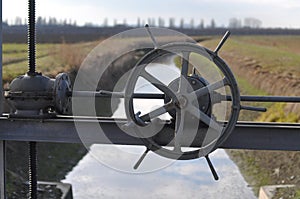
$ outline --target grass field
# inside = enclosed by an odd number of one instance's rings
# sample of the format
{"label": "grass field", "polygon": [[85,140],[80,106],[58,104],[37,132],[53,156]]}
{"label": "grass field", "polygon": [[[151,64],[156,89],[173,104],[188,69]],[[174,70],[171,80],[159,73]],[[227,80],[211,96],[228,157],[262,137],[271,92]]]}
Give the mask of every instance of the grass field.
{"label": "grass field", "polygon": [[[265,73],[277,75],[284,78],[294,80],[295,88],[299,88],[300,70],[300,36],[248,36],[238,37],[236,36],[229,39],[221,51],[221,54],[232,68],[235,74],[242,92],[242,94],[257,95],[279,94],[288,95],[299,94],[300,90],[292,88],[290,89],[282,89],[282,87],[264,88],[260,88],[258,84],[263,81],[254,79],[253,74],[242,73],[240,69],[247,67],[247,70],[252,70],[256,73]],[[60,72],[76,70],[86,56],[100,41],[92,42],[72,44],[37,44],[37,70],[48,76],[53,77]],[[19,75],[25,74],[28,69],[27,62],[27,44],[3,44],[3,80],[4,84],[9,82],[14,78]],[[286,106],[282,105],[276,107],[281,110],[279,116],[275,114],[276,109],[270,109],[275,113],[270,113],[275,117],[271,117],[269,111],[268,116],[264,115],[260,118],[261,120],[276,121],[276,117],[280,121],[300,121],[300,115],[290,114],[286,118],[283,113]],[[206,40],[200,44],[213,49],[217,45],[219,38]],[[274,84],[270,79],[270,84]],[[287,84],[283,81],[282,85]],[[264,104],[260,104],[269,106],[271,105]]]}
{"label": "grass field", "polygon": [[[86,55],[99,42],[88,42],[90,43],[68,44],[38,44],[36,52],[37,60],[37,71],[54,78],[59,72],[68,71],[78,68]],[[66,173],[72,169],[82,157],[86,153],[86,149],[80,144],[63,144],[39,143],[38,146],[38,161],[39,159],[38,174],[39,180],[59,181],[65,177]],[[26,198],[24,191],[28,188],[24,183],[27,178],[27,168],[23,166],[28,162],[26,153],[27,147],[27,143],[19,142],[7,142],[7,170],[7,192],[9,198]],[[8,83],[17,76],[25,74],[28,70],[27,51],[27,44],[3,44],[3,82]],[[7,83],[4,87],[8,87]]]}
{"label": "grass field", "polygon": [[[289,95],[299,95],[300,91],[300,36],[245,36],[241,37],[231,37],[221,50],[220,54],[231,67],[237,79],[242,94],[253,95],[270,95],[274,94]],[[230,151],[231,155],[245,175],[248,182],[257,188],[262,185],[268,184],[287,183],[293,183],[300,186],[300,173],[299,168],[294,166],[300,163],[300,152],[268,152],[246,151],[242,151]],[[88,42],[90,43],[67,44],[37,44],[37,70],[48,76],[53,77],[60,72],[76,70],[90,50],[100,42]],[[24,74],[28,70],[27,63],[27,44],[3,44],[3,82],[7,83],[17,76]],[[276,104],[260,103],[251,105],[264,106],[270,109],[267,113],[261,115],[257,113],[247,113],[242,112],[240,119],[246,120],[248,119],[268,121],[293,122],[300,122],[300,115],[298,109],[294,109],[290,112],[287,104]],[[213,50],[220,39],[212,39],[201,42],[201,44]],[[276,168],[280,168],[280,175],[276,176],[272,174]],[[295,197],[299,197],[299,192]]]}
{"label": "grass field", "polygon": [[[261,67],[262,66],[261,70],[263,70],[274,73],[284,73],[282,74],[292,73],[292,77],[293,76],[300,78],[300,36],[247,36],[243,37],[233,37],[228,40],[222,49],[221,54],[222,57],[223,52],[228,52],[233,53],[241,57],[246,58],[251,58],[260,62]],[[203,45],[214,48],[218,42],[218,39],[203,41]]]}
{"label": "grass field", "polygon": [[[220,56],[224,58],[231,68],[236,76],[242,94],[255,95],[294,95],[299,96],[300,92],[300,36],[246,36],[242,37],[233,37],[228,40],[220,52]],[[257,120],[260,120],[276,122],[300,122],[300,117],[299,106],[288,104],[281,104],[271,108],[268,112],[257,118]],[[212,49],[218,44],[219,38],[202,42],[203,45]],[[288,108],[292,106],[297,108]]]}
{"label": "grass field", "polygon": [[[300,93],[299,87],[300,71],[300,36],[234,36],[227,41],[222,49],[220,54],[229,64],[236,76],[240,88],[243,94],[254,95],[264,95],[273,94],[291,95]],[[72,44],[37,44],[37,71],[54,78],[59,72],[77,70],[85,57],[100,41],[91,42]],[[28,69],[27,62],[27,44],[3,44],[3,79],[4,85],[9,82],[14,78],[19,75],[25,74]],[[258,118],[258,114],[250,113],[249,117],[242,114],[241,119],[247,119],[247,118],[270,121],[300,121],[300,113],[290,113],[284,114],[286,106],[281,104],[272,109],[266,114]],[[266,73],[279,76],[286,79],[293,79],[293,83],[296,87],[294,88],[278,86],[273,86],[273,82],[281,83],[275,79],[273,80],[267,76],[257,80],[253,73],[247,74],[239,68],[245,68],[250,71],[251,69],[255,73]],[[220,38],[211,38],[208,40],[204,40],[201,44],[211,49],[214,49]],[[258,85],[263,82],[264,78],[269,79],[270,87],[266,83]],[[271,105],[266,103],[260,105],[271,107]],[[280,85],[287,85],[283,81]]]}
{"label": "grass field", "polygon": [[[91,50],[99,43],[97,42],[87,42],[89,43],[67,44],[37,44],[36,55],[36,65],[37,71],[42,72],[42,73],[51,77],[55,77],[59,72],[69,71],[73,68],[78,68],[86,55]],[[3,44],[3,82],[6,83],[10,82],[15,77],[26,73],[28,69],[27,52],[27,44],[10,44],[5,43],[7,44]]]}
{"label": "grass field", "polygon": [[[220,54],[227,62],[231,67],[236,76],[242,94],[253,95],[300,95],[300,36],[247,36],[245,37],[234,37],[228,40]],[[295,184],[298,188],[290,190],[284,191],[277,194],[277,198],[287,198],[300,199],[300,173],[299,166],[294,166],[300,164],[300,152],[274,151],[236,150],[228,150],[229,156],[237,163],[245,178],[257,194],[260,186],[276,184]],[[253,119],[262,121],[279,122],[300,122],[300,114],[299,107],[295,109],[288,109],[292,105],[283,103],[269,104],[258,103],[253,105],[268,106],[267,113],[246,115],[242,111],[240,119]],[[218,39],[204,41],[202,44],[212,49],[217,45]]]}

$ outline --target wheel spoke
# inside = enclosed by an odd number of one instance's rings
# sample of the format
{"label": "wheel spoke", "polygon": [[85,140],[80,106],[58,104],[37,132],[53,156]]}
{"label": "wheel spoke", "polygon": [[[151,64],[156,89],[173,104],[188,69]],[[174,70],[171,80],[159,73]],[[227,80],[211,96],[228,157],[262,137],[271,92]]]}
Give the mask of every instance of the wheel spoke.
{"label": "wheel spoke", "polygon": [[142,71],[141,76],[151,83],[154,86],[161,91],[167,95],[172,96],[172,93],[170,93],[170,89],[168,89],[166,85],[149,73],[147,71],[143,70],[143,73]]}
{"label": "wheel spoke", "polygon": [[184,123],[185,111],[178,110],[177,112],[176,110],[176,116],[175,127],[174,144],[174,151],[181,152],[181,143],[183,136],[183,129]]}
{"label": "wheel spoke", "polygon": [[214,83],[208,85],[199,89],[194,91],[187,95],[187,96],[190,100],[195,94],[197,97],[198,98],[202,97],[202,96],[207,94],[211,91],[216,90],[225,86],[228,85],[228,82],[226,77],[223,78],[223,79]]}
{"label": "wheel spoke", "polygon": [[175,109],[175,106],[172,101],[164,105],[163,106],[153,110],[146,114],[140,117],[142,120],[146,122],[147,121],[149,122],[150,120],[159,116],[173,109],[174,107]]}
{"label": "wheel spoke", "polygon": [[184,52],[182,53],[181,62],[181,74],[179,82],[179,87],[178,92],[181,93],[186,93],[187,91],[187,82],[188,72],[189,62],[189,58],[190,52]]}
{"label": "wheel spoke", "polygon": [[220,124],[219,124],[210,117],[200,110],[194,106],[193,105],[189,105],[187,108],[188,113],[189,112],[204,123],[218,132],[221,132],[222,130],[222,128]]}
{"label": "wheel spoke", "polygon": [[189,58],[190,52],[183,52],[182,54],[181,65],[182,69],[181,67],[181,75],[186,78],[187,78],[188,74],[189,60]]}

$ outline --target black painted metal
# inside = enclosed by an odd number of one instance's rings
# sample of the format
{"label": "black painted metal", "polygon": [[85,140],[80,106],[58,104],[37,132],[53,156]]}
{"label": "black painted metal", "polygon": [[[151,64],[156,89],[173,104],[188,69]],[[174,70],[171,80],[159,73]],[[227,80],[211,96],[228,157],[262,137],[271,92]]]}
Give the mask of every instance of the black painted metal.
{"label": "black painted metal", "polygon": [[211,161],[208,154],[207,156],[206,154],[205,158],[211,171],[211,173],[212,173],[215,180],[219,180],[219,177]]}
{"label": "black painted metal", "polygon": [[0,198],[6,199],[6,145],[5,141],[1,140],[0,143]]}
{"label": "black painted metal", "polygon": [[[241,101],[256,102],[284,102],[299,103],[300,101],[300,97],[296,96],[241,96]],[[231,96],[226,96],[227,100],[231,100]]]}
{"label": "black painted metal", "polygon": [[[259,102],[282,102],[299,103],[300,101],[300,97],[296,96],[247,96],[241,95],[240,97],[240,101]],[[67,96],[78,97],[101,97],[106,98],[104,97],[125,98],[125,94],[121,92],[113,92],[102,90],[99,91],[94,91],[96,92],[90,91],[77,91],[69,92],[68,91]],[[132,98],[149,99],[163,99],[165,98],[165,94],[155,93],[134,93]],[[220,100],[226,100],[231,101],[231,96],[220,96]]]}
{"label": "black painted metal", "polygon": [[252,111],[265,112],[267,111],[267,109],[263,107],[258,107],[248,106],[244,106],[244,105],[240,107],[240,109]]}
{"label": "black painted metal", "polygon": [[[242,149],[271,150],[281,150],[300,151],[300,124],[280,123],[270,123],[238,122],[235,128],[228,138],[219,148]],[[4,117],[0,117],[0,140],[28,141],[66,143],[81,143],[80,137],[78,135],[74,123],[74,118],[65,117],[61,118],[41,120],[25,119],[19,119],[11,120]],[[106,136],[113,144],[128,145],[145,145],[139,138],[133,137],[123,132],[119,127],[127,123],[125,119],[118,119],[116,120],[104,118],[95,119],[87,118],[77,118],[76,120],[86,126],[86,134],[80,136],[84,136],[85,141],[97,144],[111,144],[93,128],[95,122],[99,123],[102,129],[106,132]],[[156,141],[163,146],[167,144],[173,136],[174,130],[167,124],[161,133],[156,136]],[[196,137],[192,146],[195,147],[199,144],[199,139]],[[96,136],[98,139],[94,140]]]}
{"label": "black painted metal", "polygon": [[[172,99],[171,102],[175,106],[178,102],[177,95],[159,80],[149,74],[145,69],[148,64],[153,62],[157,59],[166,55],[171,55],[179,53],[195,53],[210,60],[215,64],[225,77],[219,82],[211,84],[203,88],[201,88],[188,94],[183,93],[183,96],[188,98],[192,95],[197,95],[198,99],[202,98],[204,94],[208,94],[210,90],[215,90],[229,84],[232,97],[232,105],[231,107],[228,121],[222,130],[222,134],[218,140],[214,148],[209,151],[212,151],[225,141],[234,128],[237,121],[240,109],[240,96],[238,86],[233,74],[227,64],[215,53],[205,48],[202,48],[197,45],[190,43],[181,43],[172,43],[161,46],[157,49],[152,50],[141,59],[139,61],[134,68],[126,85],[125,94],[125,100],[124,100],[126,116],[136,124],[142,126],[143,124],[138,120],[154,113],[154,118],[158,116],[156,113],[162,114],[167,112],[165,105],[145,115],[138,118],[134,111],[133,104],[133,96],[136,83],[139,77],[143,77],[167,96]],[[192,159],[199,158],[199,149],[193,150],[195,151],[182,152],[161,147],[161,145],[151,138],[143,139],[145,147],[149,148],[156,153],[165,157],[184,160],[185,159]],[[201,121],[208,125],[214,119],[212,119],[200,110],[200,114],[202,113]],[[175,123],[180,122],[181,117],[176,117]],[[148,137],[144,135],[139,135],[142,137]],[[182,74],[186,73],[183,69]],[[183,108],[179,111],[185,111]],[[174,133],[177,132],[175,128]]]}
{"label": "black painted metal", "polygon": [[215,54],[218,54],[218,52],[222,47],[230,35],[231,34],[230,31],[226,31],[226,32],[223,37],[214,51]]}
{"label": "black painted metal", "polygon": [[[5,141],[0,140],[0,198],[6,198],[6,157],[6,148]],[[2,77],[2,24],[0,27],[0,50],[1,54],[0,59],[0,96],[3,96]],[[3,106],[3,101],[1,97],[0,99],[0,113],[2,116]],[[1,9],[0,16],[0,20],[2,23],[2,0],[0,0],[0,11]]]}
{"label": "black painted metal", "polygon": [[[119,92],[113,92],[102,90],[98,91],[94,91],[96,92],[90,91],[73,91],[67,92],[67,96],[78,97],[91,97],[112,98],[123,98],[125,97],[125,93]],[[133,98],[146,99],[163,99],[165,98],[165,94],[155,93],[134,93],[133,96]]]}
{"label": "black painted metal", "polygon": [[35,26],[35,0],[29,0],[28,3],[28,64],[29,70],[27,74],[31,76],[36,74],[35,68],[36,64],[35,54],[36,52],[36,45]]}
{"label": "black painted metal", "polygon": [[29,198],[32,199],[37,199],[37,153],[36,142],[29,142],[29,166],[28,164],[29,171],[28,169],[29,175]]}
{"label": "black painted metal", "polygon": [[[35,25],[35,0],[29,0],[28,3],[28,64],[29,70],[27,74],[30,76],[35,76],[36,74],[36,46]],[[36,199],[37,197],[37,167],[36,169],[37,164],[36,143],[31,141],[29,143],[29,194],[29,198],[32,199]]]}

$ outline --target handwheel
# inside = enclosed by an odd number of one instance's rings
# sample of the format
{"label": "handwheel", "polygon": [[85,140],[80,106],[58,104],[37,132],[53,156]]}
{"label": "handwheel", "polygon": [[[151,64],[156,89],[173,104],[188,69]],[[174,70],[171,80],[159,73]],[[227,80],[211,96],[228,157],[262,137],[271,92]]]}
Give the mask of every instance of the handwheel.
{"label": "handwheel", "polygon": [[[140,129],[150,124],[152,120],[167,112],[173,115],[174,133],[173,147],[163,147],[155,141],[154,136],[150,136],[144,135],[143,130],[137,130],[137,134],[139,134],[147,149],[167,158],[184,160],[197,158],[205,156],[216,149],[219,145],[223,143],[233,130],[238,119],[240,108],[240,96],[236,81],[231,71],[225,62],[215,53],[207,49],[191,43],[170,43],[153,50],[143,57],[137,64],[133,70],[126,86],[125,93],[125,102],[126,114]],[[164,105],[148,113],[141,115],[141,111],[134,110],[134,104],[133,95],[137,81],[141,77],[145,79],[162,92],[164,93],[166,99]],[[146,70],[147,66],[156,60],[169,55],[181,56],[181,75],[177,80],[177,89],[172,89],[172,85],[164,85],[161,80],[155,77]],[[214,130],[210,132],[217,132],[219,133],[215,140],[203,146],[199,149],[191,149],[187,151],[182,150],[183,148],[181,144],[186,132],[184,132],[185,126],[191,118],[196,118],[206,127]],[[213,62],[217,67],[223,77],[221,80],[213,83],[205,82],[196,89],[191,85],[191,79],[199,79],[197,73],[189,74],[189,58],[192,53],[197,56],[201,56]],[[197,98],[199,104],[209,99],[208,105],[210,110],[213,105],[214,107],[213,97],[218,89],[227,87],[232,98],[232,103],[230,108],[230,113],[227,121],[219,122],[208,110],[204,111],[196,106],[193,98]],[[201,70],[197,72],[201,75]]]}

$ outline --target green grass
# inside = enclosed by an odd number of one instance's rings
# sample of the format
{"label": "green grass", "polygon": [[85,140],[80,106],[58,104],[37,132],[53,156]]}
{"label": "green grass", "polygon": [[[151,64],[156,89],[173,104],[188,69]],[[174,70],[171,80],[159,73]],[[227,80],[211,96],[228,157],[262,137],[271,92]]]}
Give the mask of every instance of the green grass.
{"label": "green grass", "polygon": [[246,95],[270,95],[267,92],[262,90],[255,87],[251,84],[244,78],[240,77],[236,77],[236,79],[238,83],[238,85],[240,89],[241,94]]}
{"label": "green grass", "polygon": [[[220,52],[222,57],[222,52],[230,52],[235,54],[242,58],[250,58],[259,61],[260,65],[262,66],[262,70],[268,71],[274,73],[290,73],[294,76],[299,77],[300,75],[300,37],[287,37],[289,38],[281,37],[232,37],[226,43]],[[205,41],[202,44],[212,49],[217,45],[218,41],[217,38],[213,40]],[[293,48],[288,51],[285,49],[289,49],[289,45],[293,45]],[[257,41],[263,41],[267,39],[265,38],[269,39],[262,44]],[[280,41],[278,44],[272,46],[272,43],[277,42]]]}
{"label": "green grass", "polygon": [[286,103],[276,103],[271,107],[267,113],[262,113],[258,119],[259,121],[278,122],[283,122],[296,123],[300,121],[300,117],[298,113],[298,116],[296,113],[290,112],[285,111],[285,109]]}
{"label": "green grass", "polygon": [[293,199],[300,199],[300,188],[298,188],[298,191],[297,189],[295,195]]}
{"label": "green grass", "polygon": [[[269,37],[260,36],[258,37],[250,37],[234,37],[229,40],[222,49],[220,53],[221,56],[226,54],[226,57],[233,57],[232,63],[240,59],[238,63],[243,63],[244,60],[255,60],[261,67],[259,70],[265,71],[269,73],[288,77],[290,76],[298,78],[300,77],[300,36],[296,37],[283,36]],[[254,192],[258,195],[259,186],[274,184],[278,183],[278,179],[273,175],[274,169],[282,165],[286,165],[289,159],[282,159],[291,152],[286,152],[287,154],[281,154],[281,159],[274,162],[273,160],[278,159],[278,155],[276,152],[271,153],[264,151],[230,150],[229,151],[230,157],[236,162],[248,183],[252,185]],[[254,120],[272,122],[300,122],[300,116],[298,112],[292,113],[285,110],[287,104],[283,103],[249,103],[248,105],[265,107],[269,108],[267,112],[262,114],[245,111],[241,111],[239,120]],[[239,72],[240,76],[236,77],[242,95],[270,95],[272,94],[267,92],[264,90],[258,89],[249,81],[252,78]],[[287,177],[298,172],[298,168],[293,166],[293,160],[288,166],[284,167]],[[214,49],[219,40],[203,41],[204,46]],[[300,199],[300,191],[298,190],[293,198],[296,199]],[[237,66],[235,70],[240,70]],[[290,157],[294,157],[292,154]]]}
{"label": "green grass", "polygon": [[[88,43],[66,44],[37,44],[36,51],[36,70],[42,73],[51,77],[55,77],[59,72],[66,72],[70,71],[74,67],[79,67],[81,63],[84,58],[93,48],[99,42],[86,42]],[[23,44],[5,43],[3,46],[3,82],[6,83],[10,82],[13,79],[18,76],[26,73],[28,69],[28,61],[27,44]]]}
{"label": "green grass", "polygon": [[271,184],[269,183],[273,181],[270,179],[271,173],[271,171],[262,167],[258,164],[258,162],[255,157],[251,153],[251,151],[245,150],[227,150],[228,154],[229,154],[230,158],[234,160],[243,174],[247,182],[249,182],[256,196],[258,196],[259,190],[260,187],[266,185]]}
{"label": "green grass", "polygon": [[27,52],[27,44],[24,43],[24,44],[7,43],[6,43],[4,43],[2,47],[3,47],[3,54],[12,54],[20,52]]}
{"label": "green grass", "polygon": [[[3,80],[4,82],[8,82],[10,81],[17,76],[20,75],[24,74],[28,69],[28,63],[27,59],[28,55],[27,50],[27,44],[20,44],[7,43],[3,44]],[[44,64],[43,60],[45,60],[45,57],[49,57],[57,51],[54,47],[59,46],[56,44],[39,44],[38,43],[36,51],[37,63],[38,67],[39,65],[43,66]],[[45,69],[42,67],[38,68],[43,71]]]}
{"label": "green grass", "polygon": [[300,43],[300,36],[291,35],[288,35],[284,36],[248,36],[238,37],[237,39],[244,42],[249,43],[255,44],[256,45],[265,46],[271,48],[275,48],[283,50],[287,52],[290,52],[300,54],[300,47],[299,49]]}
{"label": "green grass", "polygon": [[[235,60],[240,59],[241,64],[247,64],[247,60],[254,60],[260,66],[259,70],[278,75],[287,77],[300,78],[300,36],[234,36],[227,41],[220,52],[221,57],[230,54]],[[260,116],[260,114],[249,113],[248,119],[242,111],[241,116],[242,120],[255,119],[260,121],[277,122],[295,122],[300,121],[300,115],[295,113],[288,113],[284,111],[286,104],[262,103],[248,103],[248,105],[268,107],[268,111]],[[247,75],[236,77],[242,95],[270,95],[271,93],[255,88],[249,81]],[[203,41],[201,44],[211,49],[214,49],[220,39],[212,39],[214,40]]]}
{"label": "green grass", "polygon": [[[260,89],[258,89],[248,82],[247,79],[241,77],[237,77],[236,80],[237,80],[241,95],[260,95],[264,96],[269,95],[268,93]],[[239,120],[244,121],[260,121],[261,112],[246,111],[243,111],[243,109],[240,113]],[[243,105],[258,107],[264,107],[268,109],[268,112],[266,113],[269,113],[270,107],[271,107],[275,104],[273,103],[269,103],[263,102],[265,103],[257,102],[242,102]]]}

